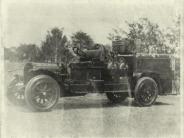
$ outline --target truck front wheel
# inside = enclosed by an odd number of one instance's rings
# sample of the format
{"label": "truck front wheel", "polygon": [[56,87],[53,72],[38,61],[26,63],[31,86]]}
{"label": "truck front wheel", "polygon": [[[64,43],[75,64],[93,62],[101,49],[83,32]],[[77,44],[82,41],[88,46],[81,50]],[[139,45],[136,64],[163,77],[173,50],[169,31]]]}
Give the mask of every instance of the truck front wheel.
{"label": "truck front wheel", "polygon": [[137,102],[139,106],[151,106],[155,102],[158,95],[158,86],[157,84],[152,78],[148,77],[144,77],[140,78],[137,82],[137,83],[135,87],[135,98],[136,104]]}
{"label": "truck front wheel", "polygon": [[32,110],[37,111],[47,111],[52,109],[57,103],[60,96],[60,87],[56,81],[51,77],[47,75],[38,75],[34,77],[27,83],[27,85],[25,91],[25,100],[27,104]]}

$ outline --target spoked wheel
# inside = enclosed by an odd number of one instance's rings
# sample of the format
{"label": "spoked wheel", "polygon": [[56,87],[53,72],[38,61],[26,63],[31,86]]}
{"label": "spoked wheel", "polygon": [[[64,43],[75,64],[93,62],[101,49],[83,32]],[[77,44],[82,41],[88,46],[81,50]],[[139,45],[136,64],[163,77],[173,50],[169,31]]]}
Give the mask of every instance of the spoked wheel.
{"label": "spoked wheel", "polygon": [[158,88],[157,84],[152,78],[148,77],[143,77],[139,79],[136,85],[135,90],[135,101],[141,106],[151,106],[155,102],[158,95]]}
{"label": "spoked wheel", "polygon": [[115,103],[119,103],[123,101],[128,97],[128,93],[106,93],[107,97],[111,102]]}
{"label": "spoked wheel", "polygon": [[39,75],[31,79],[28,83],[26,87],[25,94],[25,99],[27,104],[32,110],[37,111],[47,111],[52,109],[56,104],[57,103],[60,96],[60,87],[56,81],[52,78],[50,76],[44,75]]}
{"label": "spoked wheel", "polygon": [[7,88],[6,96],[7,96],[9,102],[15,105],[20,105],[25,104],[24,89],[24,85],[23,81],[20,80],[16,78],[14,79],[10,82],[10,83]]}

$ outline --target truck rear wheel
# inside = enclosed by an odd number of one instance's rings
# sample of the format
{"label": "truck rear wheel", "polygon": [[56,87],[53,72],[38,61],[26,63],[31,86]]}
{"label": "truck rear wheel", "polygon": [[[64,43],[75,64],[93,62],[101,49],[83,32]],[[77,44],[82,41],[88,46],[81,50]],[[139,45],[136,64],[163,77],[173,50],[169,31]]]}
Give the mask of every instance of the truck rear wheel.
{"label": "truck rear wheel", "polygon": [[137,102],[139,106],[151,106],[155,102],[158,95],[158,88],[157,84],[152,78],[148,77],[143,77],[139,79],[135,87],[135,98],[136,104]]}
{"label": "truck rear wheel", "polygon": [[115,103],[119,103],[123,101],[128,97],[128,93],[106,93],[107,98],[112,102]]}
{"label": "truck rear wheel", "polygon": [[57,103],[60,96],[60,87],[56,81],[51,77],[47,75],[40,75],[33,77],[28,83],[25,90],[25,100],[27,104],[32,110],[37,111],[47,111],[52,109]]}

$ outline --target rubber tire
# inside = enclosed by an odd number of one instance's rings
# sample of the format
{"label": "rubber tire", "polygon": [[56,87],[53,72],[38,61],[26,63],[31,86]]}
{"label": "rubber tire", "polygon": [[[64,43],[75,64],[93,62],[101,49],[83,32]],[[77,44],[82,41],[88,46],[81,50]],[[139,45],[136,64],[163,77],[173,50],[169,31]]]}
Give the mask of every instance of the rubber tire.
{"label": "rubber tire", "polygon": [[[158,90],[158,86],[154,79],[153,79],[149,77],[144,77],[140,78],[137,82],[137,83],[135,87],[135,92],[134,90],[135,94],[135,101],[138,105],[142,107],[143,106],[150,106],[154,104],[157,98],[159,89]],[[145,103],[139,100],[139,97],[141,93],[140,92],[139,88],[141,84],[145,82],[146,81],[150,81],[155,87],[155,92],[153,100],[149,103]]]}
{"label": "rubber tire", "polygon": [[124,101],[128,96],[128,93],[117,93],[122,95],[120,96],[122,97],[116,97],[115,98],[114,93],[106,93],[107,98],[113,103],[120,103]]}
{"label": "rubber tire", "polygon": [[[14,105],[24,105],[25,104],[25,100],[23,99],[15,99],[17,98],[13,95],[16,93],[16,89],[17,90],[15,85],[17,84],[17,80],[15,79],[13,79],[9,84],[6,90],[6,96],[9,102],[10,103]],[[24,90],[21,91],[24,92]]]}
{"label": "rubber tire", "polygon": [[[58,101],[60,97],[60,87],[56,80],[51,77],[47,75],[38,75],[34,77],[27,83],[25,91],[25,100],[28,106],[32,111],[36,111],[43,112],[49,111],[53,108],[54,108]],[[56,91],[57,97],[52,105],[47,107],[39,107],[34,104],[31,99],[32,88],[35,84],[37,82],[41,80],[46,80],[44,81],[48,80],[53,82],[52,83],[56,86]]]}

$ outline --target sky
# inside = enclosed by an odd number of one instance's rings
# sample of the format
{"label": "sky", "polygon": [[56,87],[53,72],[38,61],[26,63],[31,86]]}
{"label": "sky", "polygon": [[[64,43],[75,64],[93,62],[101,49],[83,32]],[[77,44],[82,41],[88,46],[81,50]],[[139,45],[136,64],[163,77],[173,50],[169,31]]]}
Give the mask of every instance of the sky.
{"label": "sky", "polygon": [[83,31],[87,33],[93,38],[95,42],[105,44],[111,44],[111,42],[107,39],[108,35],[112,30],[114,28],[120,27],[126,30],[127,28],[125,21],[131,22],[136,20],[141,17],[145,17],[149,18],[152,22],[157,23],[161,28],[165,28],[171,26],[176,15],[178,11],[179,6],[177,1],[173,0],[130,0],[65,0],[4,0],[3,5],[2,15],[3,23],[3,42],[5,47],[16,47],[24,43],[28,44],[30,43],[37,44],[39,47],[41,43],[44,40],[47,33],[51,28],[55,27],[64,28],[64,32],[68,38],[74,33],[79,30]]}

